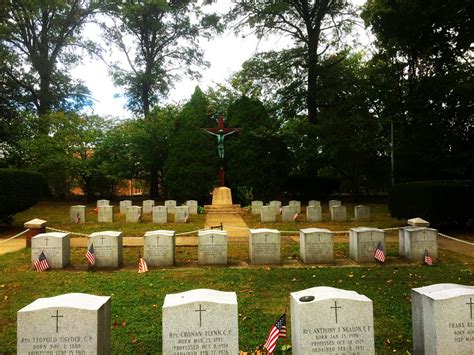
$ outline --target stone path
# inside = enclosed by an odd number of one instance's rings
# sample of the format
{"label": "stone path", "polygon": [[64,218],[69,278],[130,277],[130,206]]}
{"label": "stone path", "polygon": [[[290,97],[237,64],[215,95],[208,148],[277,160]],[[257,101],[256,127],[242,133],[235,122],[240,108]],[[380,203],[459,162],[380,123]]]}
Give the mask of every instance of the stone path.
{"label": "stone path", "polygon": [[210,213],[206,215],[205,229],[218,226],[222,223],[224,229],[227,230],[228,239],[229,241],[242,239],[240,238],[244,237],[248,237],[248,226],[239,214],[223,213]]}

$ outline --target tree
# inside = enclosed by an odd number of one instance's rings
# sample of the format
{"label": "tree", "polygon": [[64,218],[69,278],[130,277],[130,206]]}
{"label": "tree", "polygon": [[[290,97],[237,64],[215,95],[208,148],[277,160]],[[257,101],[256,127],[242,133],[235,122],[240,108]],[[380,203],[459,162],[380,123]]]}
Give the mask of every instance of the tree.
{"label": "tree", "polygon": [[[207,38],[212,34],[211,30],[220,28],[217,17],[213,15],[202,16],[200,9],[193,0],[173,0],[169,1],[155,0],[128,2],[118,0],[113,2],[109,10],[116,22],[111,26],[103,25],[106,40],[116,45],[125,56],[128,64],[128,70],[115,63],[112,68],[112,73],[117,85],[125,87],[128,101],[127,105],[130,110],[141,117],[146,117],[150,111],[168,91],[178,77],[175,73],[183,72],[188,75],[197,77],[198,73],[194,67],[204,65],[202,52],[199,47],[198,37]],[[193,21],[193,15],[197,17],[199,22]]]}
{"label": "tree", "polygon": [[[252,1],[238,0],[230,13],[230,18],[241,18],[240,23],[253,28],[258,36],[262,37],[268,33],[275,32],[289,36],[295,43],[295,47],[281,53],[280,57],[293,63],[295,70],[304,70],[305,74],[304,81],[306,85],[305,101],[309,122],[316,124],[319,109],[318,90],[321,71],[321,56],[331,48],[337,47],[340,42],[342,34],[348,29],[352,19],[351,8],[347,0],[318,0],[314,1],[304,0],[274,1]],[[271,59],[278,55],[273,54]]]}
{"label": "tree", "polygon": [[4,78],[9,79],[7,83],[12,84],[9,90],[16,91],[26,98],[22,100],[33,105],[41,116],[52,110],[68,109],[81,106],[88,102],[88,91],[80,81],[74,81],[67,73],[68,69],[79,60],[79,55],[71,50],[80,46],[87,46],[81,37],[81,30],[85,22],[96,12],[99,2],[95,1],[73,0],[66,1],[58,0],[42,0],[38,1],[20,0],[5,0],[0,11],[0,50],[2,54],[8,56],[2,67]]}

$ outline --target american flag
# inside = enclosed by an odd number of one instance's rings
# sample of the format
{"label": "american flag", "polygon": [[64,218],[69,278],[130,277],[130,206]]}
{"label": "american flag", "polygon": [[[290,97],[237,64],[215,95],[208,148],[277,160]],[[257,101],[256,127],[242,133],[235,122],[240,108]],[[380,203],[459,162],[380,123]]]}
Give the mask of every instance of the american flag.
{"label": "american flag", "polygon": [[76,224],[79,224],[81,220],[80,213],[77,213],[76,218]]}
{"label": "american flag", "polygon": [[49,264],[45,255],[43,251],[42,251],[38,258],[34,261],[34,266],[36,270],[37,271],[44,271],[50,268]]}
{"label": "american flag", "polygon": [[425,252],[424,259],[425,264],[430,265],[434,264],[433,263],[433,260],[431,256],[429,255],[427,250],[425,248]]}
{"label": "american flag", "polygon": [[85,255],[88,262],[91,266],[94,266],[96,261],[95,257],[95,253],[94,248],[92,243],[91,245],[88,249]]}
{"label": "american flag", "polygon": [[189,213],[190,212],[186,211],[184,213],[184,222],[187,223],[189,218]]}
{"label": "american flag", "polygon": [[143,273],[148,272],[148,268],[145,260],[139,253],[139,259],[140,257],[138,271],[139,273]]}
{"label": "american flag", "polygon": [[264,348],[267,349],[270,354],[273,354],[278,338],[286,338],[287,334],[286,321],[286,314],[284,313],[272,327],[269,332],[267,339],[264,345]]}
{"label": "american flag", "polygon": [[298,213],[295,213],[293,217],[293,219],[295,222],[298,218]]}
{"label": "american flag", "polygon": [[379,242],[375,250],[374,254],[374,258],[379,261],[381,262],[385,262],[385,254],[383,250],[381,242]]}

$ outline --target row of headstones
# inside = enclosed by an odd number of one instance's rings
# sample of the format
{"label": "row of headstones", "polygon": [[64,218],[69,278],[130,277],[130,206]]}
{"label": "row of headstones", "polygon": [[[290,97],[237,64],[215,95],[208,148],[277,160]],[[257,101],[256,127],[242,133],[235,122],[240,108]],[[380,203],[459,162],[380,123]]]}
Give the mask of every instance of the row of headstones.
{"label": "row of headstones", "polygon": [[[291,331],[292,353],[304,355],[312,353],[325,354],[375,354],[373,303],[371,299],[354,291],[321,286],[290,293]],[[61,354],[109,354],[111,346],[111,297],[74,293],[38,299],[17,312],[17,354],[40,353],[36,351],[56,351]],[[239,354],[238,306],[236,293],[205,289],[195,289],[185,292],[166,295],[162,309],[162,349],[155,349],[156,353],[171,354]],[[454,284],[435,284],[429,286],[412,289],[413,354],[474,354],[474,287]]]}
{"label": "row of headstones", "polygon": [[[144,200],[142,206],[133,206],[131,200],[120,201],[120,213],[126,215],[126,222],[131,223],[136,223],[140,222],[144,214],[152,214],[152,219],[153,223],[162,224],[168,223],[168,213],[174,214],[174,223],[186,223],[191,215],[198,213],[198,201],[194,200],[187,200],[185,206],[177,206],[175,200],[169,200],[165,201],[164,206],[155,206],[155,200]],[[97,200],[98,222],[110,223],[114,223],[114,206],[110,205],[110,200]],[[70,222],[80,224],[86,222],[86,206],[82,205],[70,206]]]}
{"label": "row of headstones", "polygon": [[[252,214],[259,215],[261,216],[261,222],[276,222],[276,216],[281,214],[282,218],[282,221],[294,221],[301,212],[301,201],[291,200],[287,206],[281,206],[281,201],[270,201],[268,205],[265,207],[263,201],[252,201],[251,206]],[[343,206],[341,201],[337,200],[329,200],[329,206],[330,216],[332,221],[343,221],[347,220],[347,210],[346,206]],[[310,200],[306,208],[306,221],[322,221],[322,209],[321,202],[316,200]],[[354,219],[361,221],[370,219],[371,211],[370,206],[358,205],[354,207]]]}
{"label": "row of headstones", "polygon": [[[427,250],[433,261],[437,261],[438,253],[437,230],[425,227],[409,227],[400,228],[399,233],[400,255],[411,261],[423,261]],[[320,263],[334,263],[334,233],[327,229],[308,228],[300,230],[300,258],[305,264]],[[68,233],[53,232],[39,234],[32,238],[31,258],[33,263],[43,251],[51,268],[63,268],[69,264],[70,248],[70,238]],[[273,229],[249,229],[249,256],[251,264],[281,264],[280,252],[281,248],[281,240],[280,231]],[[145,232],[144,238],[144,257],[147,264],[154,266],[175,265],[175,231],[163,230]],[[122,263],[122,255],[123,239],[122,232],[112,231],[91,233],[88,239],[88,248],[93,244],[96,260],[96,267],[119,267]],[[380,242],[383,249],[387,254],[384,231],[376,228],[358,227],[350,229],[349,237],[350,249],[350,257],[357,262],[375,262],[374,252]],[[198,263],[203,265],[220,264],[227,265],[227,232],[219,230],[200,230],[198,234]]]}

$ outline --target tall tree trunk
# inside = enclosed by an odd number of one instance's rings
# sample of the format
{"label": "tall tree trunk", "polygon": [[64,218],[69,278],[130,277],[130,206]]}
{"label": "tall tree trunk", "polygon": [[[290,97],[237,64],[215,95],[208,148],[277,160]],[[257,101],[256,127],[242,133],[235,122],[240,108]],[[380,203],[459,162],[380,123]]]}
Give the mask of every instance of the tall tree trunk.
{"label": "tall tree trunk", "polygon": [[154,166],[152,166],[150,170],[150,192],[149,194],[151,199],[154,199],[159,197],[158,184],[158,169]]}

